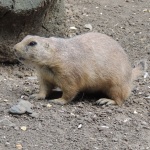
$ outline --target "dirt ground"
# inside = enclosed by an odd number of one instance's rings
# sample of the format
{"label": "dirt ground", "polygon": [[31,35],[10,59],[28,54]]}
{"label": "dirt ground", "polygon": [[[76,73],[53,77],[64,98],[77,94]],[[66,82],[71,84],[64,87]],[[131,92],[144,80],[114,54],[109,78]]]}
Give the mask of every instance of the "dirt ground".
{"label": "dirt ground", "polygon": [[[11,106],[15,104],[21,99],[29,100],[29,95],[38,91],[39,87],[35,72],[27,68],[23,65],[7,65],[1,64],[0,67],[0,129],[0,150],[14,150],[18,149],[29,150],[150,150],[150,97],[150,77],[143,76],[133,83],[137,86],[123,106],[122,107],[114,106],[98,106],[93,103],[98,97],[94,95],[87,95],[82,93],[78,95],[75,101],[70,104],[63,106],[52,104],[52,106],[48,107],[49,102],[46,100],[36,101],[30,100],[30,102],[34,104],[34,111],[40,115],[36,118],[32,118],[26,114],[22,115],[12,115],[8,113]],[[90,30],[85,28],[85,24],[91,24],[93,31],[104,33],[111,36],[119,42],[128,54],[132,64],[136,61],[145,58],[147,59],[148,68],[147,72],[150,74],[150,4],[148,0],[117,0],[113,1],[107,0],[80,0],[76,1],[72,0],[65,0],[65,4],[67,17],[66,24],[67,31],[65,36],[71,37],[86,32]],[[61,95],[58,92],[52,96],[57,97]],[[25,131],[20,128],[23,126],[27,128]],[[73,31],[69,27],[77,27]],[[4,123],[2,120],[8,120]]]}

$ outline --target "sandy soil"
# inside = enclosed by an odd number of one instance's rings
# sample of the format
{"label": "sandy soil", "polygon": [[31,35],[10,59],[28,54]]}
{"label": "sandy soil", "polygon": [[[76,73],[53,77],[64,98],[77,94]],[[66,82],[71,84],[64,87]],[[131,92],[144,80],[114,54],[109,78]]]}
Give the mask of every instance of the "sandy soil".
{"label": "sandy soil", "polygon": [[[17,149],[30,150],[109,150],[150,150],[150,98],[145,98],[150,96],[150,77],[144,78],[143,76],[134,82],[136,88],[134,90],[128,100],[124,103],[122,107],[115,106],[101,107],[94,104],[94,100],[99,97],[92,95],[79,94],[74,102],[65,106],[53,105],[50,108],[47,100],[36,101],[30,100],[30,102],[34,104],[34,111],[40,115],[36,118],[32,118],[26,114],[22,115],[12,115],[8,113],[10,107],[18,102],[20,98],[22,99],[29,100],[29,95],[39,90],[38,83],[35,72],[27,68],[23,65],[7,65],[1,64],[0,67],[0,129],[0,150],[13,150]],[[67,31],[64,37],[69,37],[91,31],[85,28],[85,24],[90,24],[93,31],[104,33],[111,36],[119,42],[128,54],[132,64],[136,61],[145,58],[148,60],[148,72],[150,73],[150,24],[150,4],[148,1],[140,0],[117,0],[113,1],[107,0],[80,0],[76,1],[72,0],[65,0],[67,18],[66,23],[66,29]],[[53,97],[57,97],[61,94],[57,92]],[[27,128],[25,131],[20,128],[23,126]],[[76,30],[71,30],[70,27],[76,27]]]}

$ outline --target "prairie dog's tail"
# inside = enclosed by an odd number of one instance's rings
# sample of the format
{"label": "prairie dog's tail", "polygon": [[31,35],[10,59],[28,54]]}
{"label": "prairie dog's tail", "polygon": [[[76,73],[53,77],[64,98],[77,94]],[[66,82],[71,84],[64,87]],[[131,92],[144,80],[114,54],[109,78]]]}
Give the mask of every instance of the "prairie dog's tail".
{"label": "prairie dog's tail", "polygon": [[138,76],[139,77],[141,74],[142,76],[142,72],[143,73],[146,71],[147,67],[146,60],[142,60],[138,62],[135,66],[132,71],[132,81],[136,80]]}

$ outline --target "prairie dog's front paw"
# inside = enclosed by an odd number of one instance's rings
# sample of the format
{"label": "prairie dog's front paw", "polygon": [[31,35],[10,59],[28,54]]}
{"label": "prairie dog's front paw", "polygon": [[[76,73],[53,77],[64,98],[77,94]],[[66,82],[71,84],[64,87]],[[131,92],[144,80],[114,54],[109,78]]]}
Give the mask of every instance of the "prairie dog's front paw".
{"label": "prairie dog's front paw", "polygon": [[60,99],[55,99],[48,101],[51,103],[59,104],[60,105],[64,105],[68,103],[68,101],[62,98],[58,98]]}
{"label": "prairie dog's front paw", "polygon": [[31,96],[30,94],[30,99],[37,99],[38,100],[45,99],[46,96],[42,94],[32,94]]}

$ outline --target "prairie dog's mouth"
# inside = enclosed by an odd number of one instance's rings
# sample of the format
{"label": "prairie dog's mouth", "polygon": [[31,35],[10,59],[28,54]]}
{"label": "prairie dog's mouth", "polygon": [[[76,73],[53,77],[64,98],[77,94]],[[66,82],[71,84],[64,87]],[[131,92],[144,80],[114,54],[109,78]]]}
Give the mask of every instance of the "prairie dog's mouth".
{"label": "prairie dog's mouth", "polygon": [[24,61],[26,59],[24,57],[20,56],[21,55],[15,52],[14,53],[16,57],[19,61]]}

